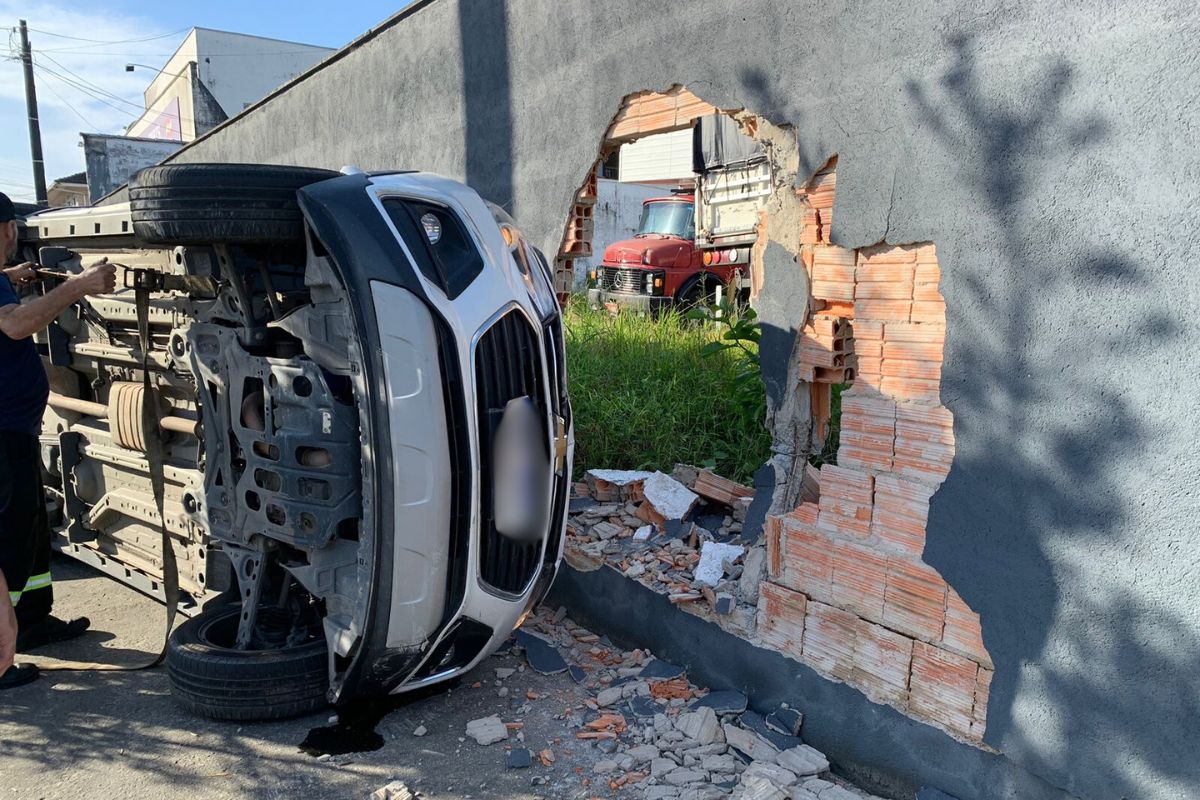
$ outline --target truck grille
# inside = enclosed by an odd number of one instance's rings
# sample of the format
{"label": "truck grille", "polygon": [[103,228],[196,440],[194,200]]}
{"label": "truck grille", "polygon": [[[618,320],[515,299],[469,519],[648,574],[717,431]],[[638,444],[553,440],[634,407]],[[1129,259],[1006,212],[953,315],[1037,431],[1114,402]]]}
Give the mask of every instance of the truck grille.
{"label": "truck grille", "polygon": [[516,542],[500,534],[496,528],[493,467],[495,434],[507,403],[516,397],[527,396],[533,400],[543,419],[547,421],[546,380],[534,330],[519,311],[510,311],[482,335],[476,346],[475,366],[478,400],[481,519],[480,534],[480,574],[483,581],[496,590],[510,594],[520,594],[536,573],[540,562],[543,540],[529,543]]}
{"label": "truck grille", "polygon": [[600,288],[610,291],[622,293],[641,293],[643,290],[646,271],[634,268],[616,267],[601,267],[599,278],[600,282]]}

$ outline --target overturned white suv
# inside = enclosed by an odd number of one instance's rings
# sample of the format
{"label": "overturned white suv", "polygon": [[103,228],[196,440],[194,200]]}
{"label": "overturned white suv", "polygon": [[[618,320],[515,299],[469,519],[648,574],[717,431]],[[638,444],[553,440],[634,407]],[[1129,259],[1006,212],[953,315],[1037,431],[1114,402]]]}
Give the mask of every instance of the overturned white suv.
{"label": "overturned white suv", "polygon": [[[127,269],[114,295],[84,298],[39,337],[52,389],[41,438],[59,549],[160,598],[170,583],[159,538],[164,526],[178,564],[178,586],[195,613],[172,634],[167,662],[174,697],[195,712],[223,719],[281,718],[361,695],[401,692],[454,677],[493,651],[548,589],[559,566],[572,455],[572,434],[559,310],[546,261],[503,212],[460,183],[428,174],[338,172],[266,165],[179,164],[144,169],[130,185],[128,203],[40,213],[28,219],[25,246],[37,249],[43,269],[73,272],[103,256]],[[161,518],[152,478],[161,464]]]}

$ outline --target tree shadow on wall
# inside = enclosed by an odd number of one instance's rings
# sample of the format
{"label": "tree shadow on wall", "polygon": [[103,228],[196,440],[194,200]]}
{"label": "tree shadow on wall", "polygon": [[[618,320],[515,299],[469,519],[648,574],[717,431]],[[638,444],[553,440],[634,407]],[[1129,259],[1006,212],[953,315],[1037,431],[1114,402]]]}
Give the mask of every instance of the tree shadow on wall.
{"label": "tree shadow on wall", "polygon": [[[1041,206],[1054,187],[1044,185],[1043,165],[1059,168],[1097,148],[1106,137],[1106,123],[1098,117],[1073,118],[1066,110],[1075,75],[1067,62],[1051,63],[1019,107],[992,99],[980,78],[971,37],[949,40],[956,61],[932,91],[913,81],[907,90],[919,116],[952,154],[960,155],[961,172],[988,217],[974,228],[995,238],[976,254],[959,247],[957,262],[941,258],[949,328],[941,397],[955,415],[958,443],[954,467],[932,503],[924,561],[935,567],[981,617],[985,643],[995,663],[985,741],[1056,786],[1086,797],[1174,796],[1168,787],[1200,782],[1195,733],[1200,712],[1196,678],[1200,649],[1195,627],[1154,604],[1144,589],[1155,576],[1136,573],[1163,541],[1146,548],[1129,510],[1140,503],[1124,484],[1140,470],[1153,470],[1158,431],[1124,395],[1137,373],[1135,359],[1178,339],[1182,327],[1154,307],[1154,295],[1167,291],[1142,264],[1110,248],[1050,232],[1064,211]],[[1095,318],[1088,307],[1104,310],[1120,307],[1125,318]]]}

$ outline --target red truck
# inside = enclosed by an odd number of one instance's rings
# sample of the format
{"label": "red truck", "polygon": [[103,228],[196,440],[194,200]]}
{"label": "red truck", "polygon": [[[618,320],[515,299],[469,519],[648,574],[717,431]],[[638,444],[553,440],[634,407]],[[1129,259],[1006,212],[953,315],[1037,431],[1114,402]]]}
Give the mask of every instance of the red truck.
{"label": "red truck", "polygon": [[695,129],[695,191],[645,200],[640,223],[634,238],[617,242],[606,248],[601,265],[589,272],[589,304],[597,307],[610,302],[651,312],[675,304],[684,307],[715,301],[719,290],[726,295],[740,295],[749,272],[750,250],[757,236],[758,213],[771,193],[771,170],[768,156],[754,140],[741,133],[733,119],[723,115],[701,118]]}

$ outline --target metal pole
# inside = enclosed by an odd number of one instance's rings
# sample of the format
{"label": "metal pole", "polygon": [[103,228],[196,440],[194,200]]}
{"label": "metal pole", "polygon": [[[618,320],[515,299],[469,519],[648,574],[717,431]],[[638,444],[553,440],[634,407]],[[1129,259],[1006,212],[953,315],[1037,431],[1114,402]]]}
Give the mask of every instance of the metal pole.
{"label": "metal pole", "polygon": [[45,172],[33,70],[33,62],[26,21],[22,19],[19,23],[21,42],[21,59],[24,71],[25,91],[28,117],[30,144],[37,206],[44,207],[48,206]]}

